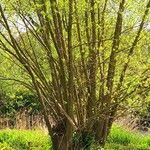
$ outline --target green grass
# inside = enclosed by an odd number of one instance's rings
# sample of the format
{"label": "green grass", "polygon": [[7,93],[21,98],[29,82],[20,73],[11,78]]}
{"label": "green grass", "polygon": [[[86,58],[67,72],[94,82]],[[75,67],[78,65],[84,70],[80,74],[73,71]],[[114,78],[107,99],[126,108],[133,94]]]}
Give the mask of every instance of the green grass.
{"label": "green grass", "polygon": [[146,136],[141,134],[141,133],[132,132],[127,130],[127,129],[114,125],[108,138],[107,142],[106,147],[105,149],[112,150],[150,150],[150,136]]}
{"label": "green grass", "polygon": [[[0,150],[50,150],[53,149],[49,146],[52,144],[48,141],[50,141],[47,135],[41,131],[35,130],[37,131],[25,130],[12,130],[6,129],[8,130],[1,130],[0,133]],[[108,138],[105,148],[105,150],[150,150],[150,136],[145,136],[139,133],[129,132],[128,130],[118,126],[114,125]],[[100,150],[94,146],[92,149],[93,150]]]}
{"label": "green grass", "polygon": [[48,142],[50,141],[47,135],[40,131],[21,130],[20,130],[1,130],[0,133],[0,150],[30,150],[47,150],[51,149],[50,146],[51,144]]}

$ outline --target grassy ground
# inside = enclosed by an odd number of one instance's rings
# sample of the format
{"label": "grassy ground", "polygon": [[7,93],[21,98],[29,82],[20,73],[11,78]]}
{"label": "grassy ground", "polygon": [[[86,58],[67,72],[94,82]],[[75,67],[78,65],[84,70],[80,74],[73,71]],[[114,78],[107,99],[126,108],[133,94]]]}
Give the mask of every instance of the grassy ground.
{"label": "grassy ground", "polygon": [[[50,145],[49,139],[47,135],[40,131],[36,131],[20,130],[10,130],[6,129],[8,130],[1,130],[0,133],[0,150],[51,150]],[[105,149],[106,150],[150,150],[150,136],[145,136],[141,134],[137,133],[130,132],[127,130],[117,126],[113,126],[113,127],[109,136],[107,142]],[[97,150],[99,149],[95,147],[91,149],[93,150]]]}
{"label": "grassy ground", "polygon": [[150,150],[150,136],[147,136],[143,134],[139,133],[131,132],[130,130],[130,132],[126,129],[116,126],[113,126],[113,127],[107,141],[106,148],[104,149],[109,150]]}
{"label": "grassy ground", "polygon": [[51,144],[48,142],[50,141],[47,135],[42,132],[43,131],[39,131],[21,130],[10,130],[6,129],[8,130],[1,130],[0,133],[0,150],[47,150],[51,149],[50,146]]}

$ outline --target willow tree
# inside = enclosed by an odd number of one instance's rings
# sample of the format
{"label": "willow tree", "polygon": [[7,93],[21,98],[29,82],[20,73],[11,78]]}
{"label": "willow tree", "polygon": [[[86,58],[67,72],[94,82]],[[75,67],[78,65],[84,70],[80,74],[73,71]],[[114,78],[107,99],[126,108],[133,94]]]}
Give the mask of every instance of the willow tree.
{"label": "willow tree", "polygon": [[[1,50],[9,55],[16,63],[21,65],[28,75],[32,84],[26,83],[30,89],[36,91],[40,102],[47,127],[52,140],[53,149],[57,150],[78,149],[87,148],[90,144],[85,141],[86,137],[92,136],[101,146],[104,146],[108,134],[116,115],[118,109],[120,109],[120,104],[133,95],[138,94],[143,92],[140,87],[145,84],[148,78],[147,74],[148,74],[148,67],[142,67],[146,64],[140,63],[135,68],[134,63],[139,59],[138,55],[143,53],[139,49],[141,42],[142,34],[147,31],[144,23],[148,23],[150,1],[139,2],[122,0],[118,1],[106,0],[101,1],[95,0],[69,0],[65,1],[49,0],[37,0],[17,1],[15,0],[10,2],[2,1],[0,9],[0,46]],[[80,136],[77,146],[72,139],[74,133]]]}

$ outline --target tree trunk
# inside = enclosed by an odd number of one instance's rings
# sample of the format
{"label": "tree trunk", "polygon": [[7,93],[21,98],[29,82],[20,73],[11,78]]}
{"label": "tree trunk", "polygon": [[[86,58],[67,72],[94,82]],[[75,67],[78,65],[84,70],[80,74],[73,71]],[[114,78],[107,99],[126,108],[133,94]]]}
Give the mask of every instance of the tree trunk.
{"label": "tree trunk", "polygon": [[[53,150],[70,150],[70,148],[72,144],[71,145],[72,141],[72,136],[69,135],[73,135],[73,134],[72,130],[68,128],[67,123],[68,125],[68,121],[64,120],[59,122],[52,128],[52,134],[51,141],[52,139]],[[70,131],[70,133],[68,136],[68,132],[66,131]]]}
{"label": "tree trunk", "polygon": [[104,148],[107,138],[110,132],[110,130],[112,126],[113,120],[114,122],[114,117],[116,112],[116,108],[110,115],[104,118],[102,118],[95,123],[93,127],[93,129],[95,133],[95,142],[98,143],[99,143],[99,145],[103,148]]}
{"label": "tree trunk", "polygon": [[101,119],[94,124],[95,136],[95,142],[98,143],[99,143],[99,145],[103,148],[105,145],[109,130],[110,130],[109,127],[109,119],[108,118],[104,118],[102,119]]}
{"label": "tree trunk", "polygon": [[90,150],[90,145],[91,147],[93,137],[92,134],[91,135],[88,131],[84,131],[77,133],[77,137],[78,136],[76,141],[73,142],[73,138],[69,138],[71,139],[69,141],[68,138],[65,133],[63,133],[59,131],[58,130],[56,134],[56,130],[54,133],[53,131],[53,135],[51,139],[52,140],[53,150]]}
{"label": "tree trunk", "polygon": [[65,139],[64,135],[57,135],[55,132],[52,138],[52,140],[53,150],[68,150],[68,145],[66,140]]}

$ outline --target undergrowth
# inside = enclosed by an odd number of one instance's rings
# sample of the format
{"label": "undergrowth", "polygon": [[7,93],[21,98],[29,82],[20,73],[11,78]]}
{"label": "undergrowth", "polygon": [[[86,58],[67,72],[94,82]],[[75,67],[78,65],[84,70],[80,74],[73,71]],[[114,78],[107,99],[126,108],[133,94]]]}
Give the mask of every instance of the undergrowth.
{"label": "undergrowth", "polygon": [[130,131],[122,127],[120,127],[116,125],[115,124],[112,128],[107,140],[106,148],[104,149],[109,150],[150,150],[150,136],[147,136],[141,133],[135,132]]}
{"label": "undergrowth", "polygon": [[[52,150],[51,146],[50,139],[44,132],[37,130],[11,130],[7,129],[5,130],[1,130],[0,133],[0,150]],[[150,150],[150,136],[147,136],[140,133],[136,133],[131,131],[128,131],[127,129],[114,125],[111,131],[106,143],[105,150]],[[101,150],[96,145],[92,145],[92,146],[91,150]]]}
{"label": "undergrowth", "polygon": [[1,130],[0,133],[0,150],[32,150],[47,150],[51,149],[50,145],[51,145],[49,141],[50,141],[47,135],[42,132],[43,131],[20,130],[12,130],[6,129],[8,130]]}

